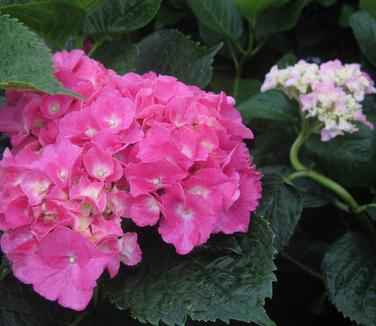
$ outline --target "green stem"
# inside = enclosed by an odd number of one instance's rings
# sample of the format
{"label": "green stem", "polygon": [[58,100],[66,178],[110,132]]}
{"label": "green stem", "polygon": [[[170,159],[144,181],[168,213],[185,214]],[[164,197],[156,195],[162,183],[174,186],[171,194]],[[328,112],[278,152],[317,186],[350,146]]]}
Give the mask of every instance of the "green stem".
{"label": "green stem", "polygon": [[88,310],[84,311],[85,312],[79,314],[72,323],[69,324],[69,326],[76,326],[88,316],[89,312],[89,310]]}
{"label": "green stem", "polygon": [[101,38],[96,42],[95,42],[93,46],[87,54],[87,55],[91,57],[96,50],[101,46],[102,46],[105,41],[109,39],[107,38],[109,37],[105,36]]}
{"label": "green stem", "polygon": [[362,212],[368,209],[369,208],[376,208],[376,203],[369,203],[371,204],[367,204],[360,206],[360,211]]}
{"label": "green stem", "polygon": [[75,48],[78,49],[83,49],[83,43],[84,39],[83,36],[77,36],[75,39]]}
{"label": "green stem", "polygon": [[302,127],[300,132],[293,144],[290,151],[290,160],[293,168],[297,171],[286,178],[290,181],[301,177],[307,177],[313,180],[335,193],[341,198],[342,202],[335,203],[336,206],[342,209],[347,210],[357,216],[358,220],[375,244],[376,244],[376,229],[366,216],[362,212],[364,211],[364,207],[359,205],[352,195],[343,187],[333,180],[315,171],[304,166],[299,159],[299,151],[301,147],[311,134],[312,130],[309,129],[308,122],[301,113]]}
{"label": "green stem", "polygon": [[280,251],[280,255],[292,263],[303,271],[312,276],[313,277],[314,277],[321,280],[322,278],[320,274],[304,264],[300,262],[285,252],[283,250],[281,253]]}
{"label": "green stem", "polygon": [[332,204],[336,207],[348,213],[352,213],[351,212],[348,206],[341,201],[335,198],[332,198]]}

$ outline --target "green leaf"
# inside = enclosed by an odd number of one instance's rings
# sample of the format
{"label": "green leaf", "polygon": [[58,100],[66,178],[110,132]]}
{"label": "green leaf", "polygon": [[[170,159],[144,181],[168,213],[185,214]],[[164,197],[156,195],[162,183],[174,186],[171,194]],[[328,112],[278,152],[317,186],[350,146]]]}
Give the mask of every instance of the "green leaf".
{"label": "green leaf", "polygon": [[65,43],[70,36],[76,35],[82,24],[86,16],[85,10],[63,1],[55,0],[43,0],[36,2],[32,2],[24,4],[16,4],[0,8],[0,12],[3,14],[7,14],[12,17],[16,18],[58,48],[63,48]]}
{"label": "green leaf", "polygon": [[258,17],[256,25],[255,34],[257,40],[268,37],[273,34],[282,32],[287,31],[291,29],[295,26],[299,19],[303,8],[311,2],[311,0],[293,0],[280,7],[271,9],[264,12]]}
{"label": "green leaf", "polygon": [[325,190],[312,181],[308,179],[302,178],[304,179],[297,179],[293,181],[295,185],[301,193],[303,201],[303,208],[317,208],[325,205],[330,203],[330,199],[326,194]]}
{"label": "green leaf", "polygon": [[160,6],[161,0],[108,0],[90,15],[86,19],[84,23],[83,30],[84,34],[97,35],[120,34],[136,30],[144,26],[154,18]]}
{"label": "green leaf", "polygon": [[11,267],[10,262],[6,259],[5,255],[3,255],[1,260],[0,271],[0,281],[2,281],[9,275],[11,271]]}
{"label": "green leaf", "polygon": [[234,40],[240,39],[243,29],[242,19],[236,10],[233,4],[233,1],[223,0],[188,0],[188,4],[200,22],[213,31],[229,39]]}
{"label": "green leaf", "polygon": [[258,165],[263,165],[265,160],[271,152],[273,148],[277,148],[282,143],[286,141],[290,136],[286,130],[277,128],[274,124],[270,126],[266,126],[264,130],[260,133],[255,132],[255,138],[252,145],[252,155],[254,162]]}
{"label": "green leaf", "polygon": [[375,18],[376,18],[376,2],[373,0],[360,0],[360,1],[359,5],[361,9],[363,9],[367,11]]}
{"label": "green leaf", "polygon": [[322,269],[324,273],[324,280],[331,300],[340,312],[351,319],[360,324],[368,326],[374,326],[376,319],[376,250],[365,234],[347,232],[332,245],[327,252],[322,265]]}
{"label": "green leaf", "polygon": [[166,2],[162,2],[162,4],[155,18],[154,26],[155,30],[159,30],[164,28],[175,24],[181,19],[185,16],[186,12],[181,10],[177,10],[177,9],[170,5],[166,4]]}
{"label": "green leaf", "polygon": [[369,61],[376,67],[376,19],[367,12],[362,10],[354,14],[350,18],[350,24],[353,30],[356,39],[359,45],[362,52]]}
{"label": "green leaf", "polygon": [[290,52],[286,54],[281,58],[279,59],[277,63],[276,63],[279,69],[284,69],[288,67],[289,66],[293,65],[298,62],[296,55],[291,52]]}
{"label": "green leaf", "polygon": [[260,93],[250,98],[246,101],[241,104],[237,107],[241,114],[242,114],[243,120],[247,125],[252,119],[261,119],[284,122],[293,122],[297,120],[295,113],[297,110],[293,102],[287,99],[287,97],[282,93],[278,91],[269,91],[264,93]]}
{"label": "green leaf", "polygon": [[262,180],[263,195],[260,206],[257,211],[257,213],[263,215],[270,223],[271,227],[274,232],[276,237],[274,243],[275,246],[278,251],[282,250],[288,243],[294,232],[301,215],[303,202],[301,194],[293,184],[285,182],[283,178],[280,174],[270,174],[264,176]]}
{"label": "green leaf", "polygon": [[249,322],[252,321],[260,325],[275,325],[268,317],[263,309],[264,299],[272,295],[272,283],[275,279],[273,258],[275,251],[272,245],[273,234],[266,221],[255,215],[253,219],[249,234],[239,234],[232,236],[217,236],[206,245],[195,252],[185,256],[180,256],[170,251],[170,255],[165,247],[158,251],[155,247],[147,252],[143,249],[143,261],[135,269],[128,269],[114,280],[110,285],[108,292],[111,300],[121,309],[130,309],[132,315],[140,321],[158,325],[160,321],[167,325],[184,325],[188,316],[193,320],[206,321],[214,321],[218,319],[227,322],[231,319]]}
{"label": "green leaf", "polygon": [[364,126],[359,126],[360,130],[353,134],[347,134],[343,136],[339,136],[328,142],[322,142],[318,136],[312,137],[307,141],[305,148],[309,156],[316,162],[318,167],[326,174],[342,184],[346,187],[364,187],[371,186],[376,184],[376,132],[371,130]]}
{"label": "green leaf", "polygon": [[9,276],[8,278],[0,283],[0,325],[23,326],[33,326],[66,325],[74,318],[74,313],[60,307],[56,304],[43,299],[33,291],[31,287],[23,284]]}
{"label": "green leaf", "polygon": [[134,70],[134,63],[138,50],[137,46],[124,40],[117,41],[107,42],[94,52],[93,58],[101,62],[105,67],[113,70],[122,75],[127,72]]}
{"label": "green leaf", "polygon": [[[238,90],[236,100],[238,104],[242,103],[259,92],[261,86],[261,82],[255,79],[240,79],[238,86]],[[233,78],[230,78],[221,74],[214,74],[212,80],[210,84],[211,90],[217,93],[223,91],[227,94],[233,96],[234,80]]]}
{"label": "green leaf", "polygon": [[65,2],[69,2],[74,5],[79,7],[84,10],[86,11],[84,12],[90,13],[96,9],[98,7],[108,0],[64,0]]}
{"label": "green leaf", "polygon": [[255,23],[257,16],[265,10],[269,8],[276,7],[280,6],[288,2],[290,0],[235,0],[235,5],[239,12],[250,22],[253,27]]}
{"label": "green leaf", "polygon": [[18,89],[29,89],[44,92],[51,94],[57,94],[76,95],[65,88],[57,81],[53,75],[54,70],[52,66],[51,53],[49,49],[43,44],[37,36],[21,24],[5,15],[0,15],[0,88],[5,89],[11,88]]}
{"label": "green leaf", "polygon": [[154,33],[143,39],[138,45],[139,49],[139,53],[135,61],[136,70],[140,73],[154,71],[161,74],[172,75],[176,77],[180,80],[188,84],[192,84],[201,87],[205,87],[211,79],[213,58],[223,45],[221,44],[209,49],[201,46],[179,32],[174,30],[163,30]]}
{"label": "green leaf", "polygon": [[350,5],[346,4],[345,4],[341,7],[341,11],[340,14],[338,18],[338,24],[342,27],[346,28],[350,27],[350,18],[355,12],[356,11],[354,7]]}
{"label": "green leaf", "polygon": [[321,5],[325,7],[329,7],[335,4],[337,0],[317,0],[315,1],[321,4]]}
{"label": "green leaf", "polygon": [[367,208],[366,211],[368,216],[374,221],[376,221],[376,208],[370,207],[371,208]]}
{"label": "green leaf", "polygon": [[5,6],[14,4],[27,3],[34,1],[32,0],[0,0],[0,6]]}

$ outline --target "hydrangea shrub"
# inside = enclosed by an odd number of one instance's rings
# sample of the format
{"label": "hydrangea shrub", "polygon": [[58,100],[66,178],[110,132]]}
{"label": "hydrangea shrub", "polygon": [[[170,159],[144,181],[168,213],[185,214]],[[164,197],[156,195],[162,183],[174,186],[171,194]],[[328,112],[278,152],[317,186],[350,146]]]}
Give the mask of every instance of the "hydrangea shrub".
{"label": "hydrangea shrub", "polygon": [[182,325],[199,322],[253,324],[262,326],[323,324],[375,326],[376,317],[375,288],[376,259],[376,109],[374,81],[376,77],[376,8],[374,1],[334,0],[93,0],[77,1],[46,0],[0,1],[0,295],[0,325],[118,325],[123,324]]}

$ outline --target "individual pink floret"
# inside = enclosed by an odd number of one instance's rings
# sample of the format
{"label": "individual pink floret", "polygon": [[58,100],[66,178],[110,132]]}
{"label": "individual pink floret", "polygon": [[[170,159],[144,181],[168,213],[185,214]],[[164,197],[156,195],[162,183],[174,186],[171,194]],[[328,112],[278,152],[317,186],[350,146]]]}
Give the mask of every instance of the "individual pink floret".
{"label": "individual pink floret", "polygon": [[128,232],[123,235],[123,236],[119,241],[121,246],[120,255],[120,259],[125,265],[132,266],[136,265],[141,261],[142,257],[141,249],[140,248],[137,241],[137,234],[133,232]]}
{"label": "individual pink floret", "polygon": [[107,255],[96,248],[90,241],[79,234],[65,227],[59,227],[43,239],[38,248],[33,254],[25,256],[22,264],[18,263],[13,264],[13,271],[15,276],[23,282],[27,284],[32,284],[35,291],[46,298],[53,301],[58,300],[59,304],[65,307],[79,311],[84,309],[89,302],[93,294],[93,290],[96,286],[96,281],[102,273],[109,259]]}
{"label": "individual pink floret", "polygon": [[159,189],[165,188],[176,184],[176,182],[185,178],[187,174],[177,166],[167,160],[161,160],[157,161],[136,163],[138,164],[131,163],[126,166],[124,173],[130,185],[130,192],[132,196],[136,197],[140,195],[156,191]]}
{"label": "individual pink floret", "polygon": [[170,189],[162,196],[162,211],[163,215],[160,222],[158,231],[165,242],[174,244],[176,251],[180,254],[187,254],[195,247],[207,241],[214,229],[214,225],[217,220],[217,217],[212,209],[210,202],[200,197],[185,193],[179,183]]}

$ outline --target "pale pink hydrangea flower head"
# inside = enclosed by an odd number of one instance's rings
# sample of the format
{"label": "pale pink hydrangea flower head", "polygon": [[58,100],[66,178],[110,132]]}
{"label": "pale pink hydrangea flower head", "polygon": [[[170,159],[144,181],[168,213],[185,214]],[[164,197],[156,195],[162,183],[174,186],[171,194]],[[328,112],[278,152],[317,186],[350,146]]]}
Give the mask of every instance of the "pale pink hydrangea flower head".
{"label": "pale pink hydrangea flower head", "polygon": [[281,90],[290,98],[296,99],[300,104],[301,109],[305,114],[306,118],[315,118],[322,124],[321,135],[321,141],[328,141],[347,132],[352,133],[358,130],[355,122],[361,122],[369,128],[373,130],[373,124],[368,121],[362,111],[362,107],[361,103],[367,94],[375,94],[376,92],[373,81],[367,73],[361,71],[359,64],[343,64],[338,60],[326,62],[319,65],[300,60],[296,65],[281,69],[276,66],[272,67],[271,71],[266,75],[265,80],[261,88],[263,92],[268,90],[275,89]]}
{"label": "pale pink hydrangea flower head", "polygon": [[152,72],[142,75],[131,73],[120,76],[85,55],[80,50],[58,52],[53,57],[57,71],[55,76],[68,88],[82,95],[85,99],[76,99],[62,95],[46,95],[29,91],[7,91],[4,107],[0,109],[0,131],[8,133],[13,148],[5,150],[0,166],[0,230],[4,232],[1,241],[1,248],[11,262],[14,275],[24,283],[31,284],[38,293],[50,300],[57,300],[62,306],[81,311],[88,305],[101,274],[107,269],[111,277],[116,277],[121,263],[130,266],[140,263],[142,256],[136,233],[123,231],[121,224],[122,219],[131,219],[138,227],[157,226],[158,231],[164,241],[173,245],[179,254],[187,254],[208,240],[212,234],[220,232],[227,234],[247,231],[250,223],[250,213],[256,209],[261,195],[260,175],[255,169],[243,140],[253,138],[252,132],[242,124],[240,115],[234,107],[234,99],[225,95],[205,92],[194,86],[188,86],[169,76],[159,76]]}

